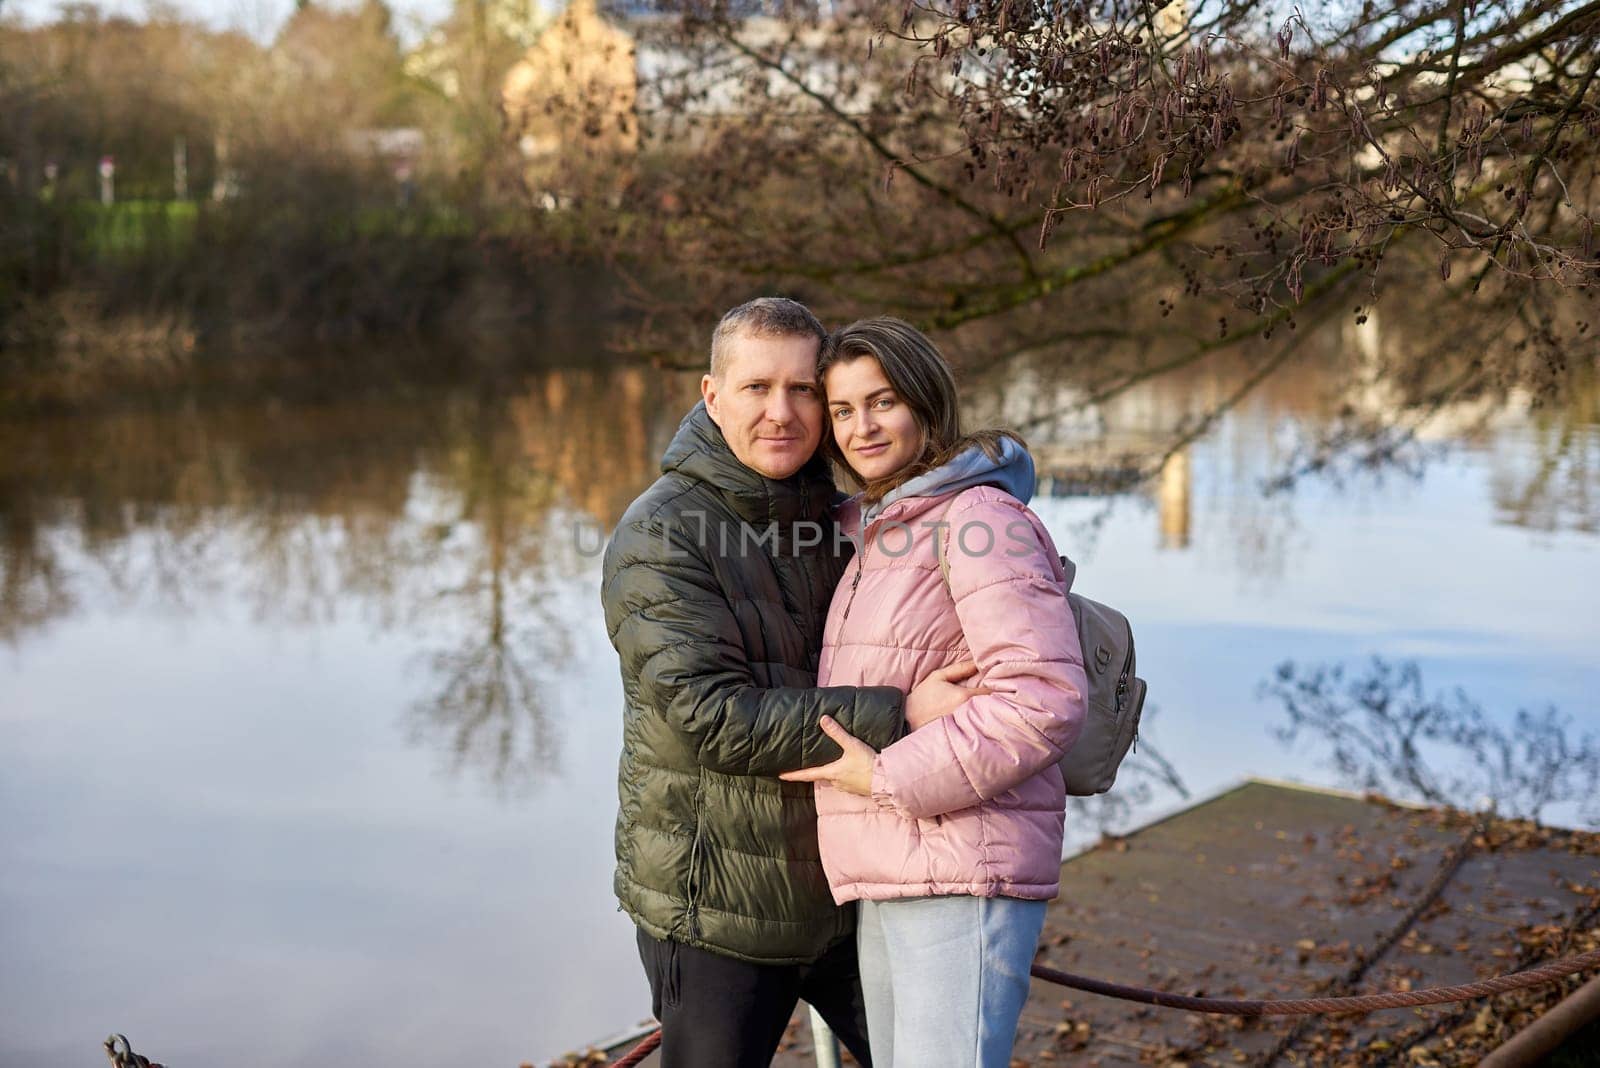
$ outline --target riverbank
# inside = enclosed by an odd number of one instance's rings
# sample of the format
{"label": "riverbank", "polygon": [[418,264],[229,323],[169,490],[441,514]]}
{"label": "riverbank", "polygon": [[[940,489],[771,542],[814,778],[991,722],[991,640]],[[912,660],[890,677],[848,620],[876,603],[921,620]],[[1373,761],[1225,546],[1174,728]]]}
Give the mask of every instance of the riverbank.
{"label": "riverbank", "polygon": [[[425,277],[389,267],[391,285],[374,276],[382,250],[369,248],[327,275],[327,285],[299,284],[304,294],[271,301],[258,294],[267,283],[261,275],[239,281],[240,295],[183,297],[184,287],[130,291],[131,279],[75,283],[23,300],[0,325],[0,414],[13,418],[148,403],[162,407],[181,397],[301,394],[339,387],[357,395],[382,382],[434,383],[481,379],[540,368],[628,363],[609,350],[612,335],[632,319],[615,277],[598,263],[526,256],[512,244],[435,248],[441,262]],[[426,259],[426,248],[408,248],[400,255],[408,261]]]}
{"label": "riverbank", "polygon": [[375,201],[370,190],[330,181],[311,189],[264,189],[224,201],[59,202],[0,197],[0,210],[9,216],[0,238],[0,374],[58,366],[121,365],[126,369],[182,363],[193,352],[291,346],[375,344],[442,336],[492,348],[497,338],[524,336],[554,307],[583,306],[585,321],[617,318],[609,297],[617,290],[599,263],[561,230],[568,221],[487,208],[470,214],[446,202],[409,204]]}

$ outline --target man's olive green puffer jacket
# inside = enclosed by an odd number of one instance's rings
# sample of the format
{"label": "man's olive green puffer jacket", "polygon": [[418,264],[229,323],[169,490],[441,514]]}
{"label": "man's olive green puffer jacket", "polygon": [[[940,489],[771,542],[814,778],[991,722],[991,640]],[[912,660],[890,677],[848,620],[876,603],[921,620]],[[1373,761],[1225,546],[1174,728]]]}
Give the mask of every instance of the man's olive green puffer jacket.
{"label": "man's olive green puffer jacket", "polygon": [[755,963],[808,963],[852,930],[851,913],[834,906],[818,855],[813,787],[777,780],[778,772],[830,762],[840,753],[817,725],[824,713],[878,750],[903,734],[903,694],[891,687],[816,689],[815,676],[828,604],[852,549],[835,536],[829,509],[837,495],[820,455],[789,480],[769,480],[739,462],[701,404],[685,418],[662,460],[663,476],[626,511],[605,553],[602,596],[609,635],[620,656],[625,698],[623,749],[620,762],[615,889],[622,906],[646,933]]}

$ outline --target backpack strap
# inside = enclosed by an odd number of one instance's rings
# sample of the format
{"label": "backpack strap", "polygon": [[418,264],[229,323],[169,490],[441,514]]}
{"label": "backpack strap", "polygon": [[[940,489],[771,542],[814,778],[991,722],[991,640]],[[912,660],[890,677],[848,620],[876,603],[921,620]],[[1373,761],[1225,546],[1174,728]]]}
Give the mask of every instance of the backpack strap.
{"label": "backpack strap", "polygon": [[[950,567],[947,553],[941,542],[935,537],[934,542],[935,553],[944,585],[947,591],[953,593],[950,584]],[[1064,573],[1064,588],[1070,592],[1075,582],[1076,564],[1064,555],[1058,555],[1058,559]]]}
{"label": "backpack strap", "polygon": [[[932,542],[935,555],[946,591],[953,597],[953,591],[950,584],[950,567],[948,557],[947,547],[944,541],[938,537],[936,532]],[[949,525],[947,518],[956,501],[967,491],[963,490],[952,497],[940,514],[941,525],[948,529]]]}

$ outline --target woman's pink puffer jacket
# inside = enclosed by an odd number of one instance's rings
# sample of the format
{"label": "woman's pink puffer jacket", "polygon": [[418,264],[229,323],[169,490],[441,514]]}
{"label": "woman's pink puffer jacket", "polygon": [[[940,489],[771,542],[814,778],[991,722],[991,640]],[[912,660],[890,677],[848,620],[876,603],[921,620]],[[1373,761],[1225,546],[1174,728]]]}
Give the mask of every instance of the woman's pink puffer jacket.
{"label": "woman's pink puffer jacket", "polygon": [[[979,665],[978,683],[996,692],[970,699],[955,713],[908,734],[876,757],[870,798],[818,784],[817,799],[821,856],[836,902],[954,894],[1048,900],[1058,893],[1065,796],[1057,761],[1077,738],[1085,712],[1086,677],[1056,549],[1037,517],[1017,498],[993,486],[981,485],[941,496],[911,496],[893,500],[861,530],[856,503],[847,504],[839,519],[861,548],[830,604],[819,671],[819,685],[896,685],[908,692],[936,669],[971,658]],[[950,566],[948,587],[935,556],[935,537]]]}

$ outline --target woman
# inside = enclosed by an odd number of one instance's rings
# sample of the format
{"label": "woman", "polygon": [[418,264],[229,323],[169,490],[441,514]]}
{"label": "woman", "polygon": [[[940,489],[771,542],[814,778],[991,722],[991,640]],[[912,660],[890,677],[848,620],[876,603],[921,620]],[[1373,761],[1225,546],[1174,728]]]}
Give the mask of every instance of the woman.
{"label": "woman", "polygon": [[826,718],[822,727],[845,751],[834,764],[786,774],[787,780],[816,782],[821,857],[837,902],[859,901],[858,944],[872,1055],[877,1068],[1008,1065],[1048,900],[1057,895],[1066,796],[1057,761],[1076,738],[1083,718],[1086,681],[1056,549],[1027,504],[1035,485],[1032,461],[1019,438],[992,430],[963,436],[951,371],[931,341],[903,321],[880,317],[851,324],[831,337],[820,362],[831,432],[830,451],[863,488],[840,516],[860,550],[830,604],[818,685],[894,685],[908,691],[934,671],[972,659],[981,689],[952,714],[928,723],[910,722],[908,735],[877,753]]}

